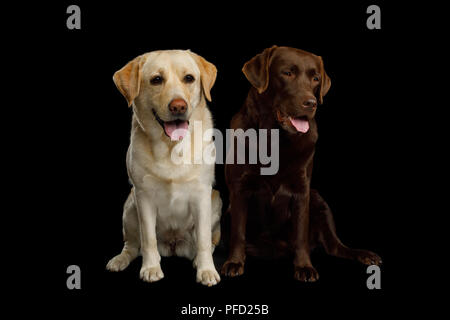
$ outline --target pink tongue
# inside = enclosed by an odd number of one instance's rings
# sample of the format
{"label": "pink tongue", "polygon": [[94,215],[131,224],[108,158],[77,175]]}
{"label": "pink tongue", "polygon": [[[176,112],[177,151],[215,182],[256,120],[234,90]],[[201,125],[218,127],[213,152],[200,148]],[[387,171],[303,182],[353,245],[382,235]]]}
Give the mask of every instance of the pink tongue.
{"label": "pink tongue", "polygon": [[166,134],[170,137],[172,141],[177,141],[183,139],[186,135],[188,131],[188,122],[186,121],[176,120],[174,121],[164,122],[164,129]]}
{"label": "pink tongue", "polygon": [[296,129],[296,130],[300,132],[305,133],[309,130],[309,122],[306,120],[299,118],[293,118],[289,117],[289,119],[291,123]]}

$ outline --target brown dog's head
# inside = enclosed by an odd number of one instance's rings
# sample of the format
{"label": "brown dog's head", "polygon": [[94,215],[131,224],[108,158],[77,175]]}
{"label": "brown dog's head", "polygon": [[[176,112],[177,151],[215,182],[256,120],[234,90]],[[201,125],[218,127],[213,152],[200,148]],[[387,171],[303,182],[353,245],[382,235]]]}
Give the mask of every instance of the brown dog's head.
{"label": "brown dog's head", "polygon": [[314,117],[318,104],[323,104],[323,97],[328,91],[331,85],[331,81],[324,69],[322,58],[311,53],[298,49],[287,47],[280,47],[275,46],[266,49],[246,63],[242,70],[248,80],[260,95],[264,95],[264,98],[269,99],[273,109],[274,115],[284,130],[294,133],[306,133],[309,129],[309,121]]}

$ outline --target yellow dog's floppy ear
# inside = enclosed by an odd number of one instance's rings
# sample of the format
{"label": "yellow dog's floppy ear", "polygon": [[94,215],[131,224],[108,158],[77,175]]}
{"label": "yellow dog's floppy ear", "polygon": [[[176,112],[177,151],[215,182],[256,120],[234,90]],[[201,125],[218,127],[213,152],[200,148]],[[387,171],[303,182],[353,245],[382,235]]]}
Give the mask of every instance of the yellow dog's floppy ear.
{"label": "yellow dog's floppy ear", "polygon": [[323,60],[319,55],[320,63],[321,83],[319,89],[318,97],[319,99],[319,103],[322,104],[323,104],[323,98],[327,93],[329,90],[331,86],[331,80],[330,78],[325,71],[324,66]]}
{"label": "yellow dog's floppy ear", "polygon": [[134,99],[139,95],[141,76],[141,72],[142,66],[145,61],[142,54],[129,62],[122,68],[116,72],[113,77],[113,81],[118,89],[126,99],[129,107],[133,103]]}
{"label": "yellow dog's floppy ear", "polygon": [[247,62],[243,66],[242,70],[248,81],[257,89],[260,94],[266,90],[268,86],[269,82],[269,71],[271,59],[273,53],[277,47],[276,44],[270,48],[266,48],[263,52],[257,55]]}
{"label": "yellow dog's floppy ear", "polygon": [[207,100],[211,102],[212,100],[210,92],[215,82],[217,75],[217,69],[214,64],[211,63],[202,57],[190,51],[189,52],[196,62],[200,70],[202,88],[204,93]]}

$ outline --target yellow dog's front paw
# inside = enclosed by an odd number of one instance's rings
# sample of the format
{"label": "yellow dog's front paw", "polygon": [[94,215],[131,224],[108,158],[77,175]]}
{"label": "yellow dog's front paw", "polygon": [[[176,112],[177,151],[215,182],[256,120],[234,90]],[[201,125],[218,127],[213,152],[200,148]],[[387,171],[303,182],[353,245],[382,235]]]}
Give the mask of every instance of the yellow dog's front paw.
{"label": "yellow dog's front paw", "polygon": [[160,266],[159,264],[158,266],[150,267],[142,267],[140,271],[140,277],[143,281],[148,282],[154,282],[158,281],[164,277],[164,275]]}
{"label": "yellow dog's front paw", "polygon": [[215,269],[208,269],[204,270],[198,270],[197,273],[197,282],[201,282],[200,283],[209,287],[215,285],[220,282],[220,277],[218,273]]}

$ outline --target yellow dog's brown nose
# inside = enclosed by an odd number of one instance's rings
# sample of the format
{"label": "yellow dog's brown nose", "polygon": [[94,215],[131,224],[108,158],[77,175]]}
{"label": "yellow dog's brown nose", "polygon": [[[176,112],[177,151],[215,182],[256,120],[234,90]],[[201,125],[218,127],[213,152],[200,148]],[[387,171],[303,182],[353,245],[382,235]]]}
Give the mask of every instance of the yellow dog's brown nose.
{"label": "yellow dog's brown nose", "polygon": [[187,109],[187,104],[185,100],[181,99],[173,99],[169,104],[169,108],[170,112],[174,115],[180,115],[185,113]]}

